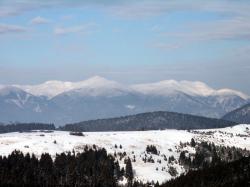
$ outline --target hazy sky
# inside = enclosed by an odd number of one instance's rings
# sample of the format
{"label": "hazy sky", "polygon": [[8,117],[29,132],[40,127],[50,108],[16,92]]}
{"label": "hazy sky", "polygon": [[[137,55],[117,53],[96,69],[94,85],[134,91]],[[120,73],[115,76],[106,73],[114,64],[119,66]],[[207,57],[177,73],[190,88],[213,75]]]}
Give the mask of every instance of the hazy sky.
{"label": "hazy sky", "polygon": [[43,82],[47,80],[61,80],[78,81],[96,75],[126,83],[152,82],[165,79],[188,80],[197,80],[202,81],[215,88],[222,88],[226,87],[240,90],[250,95],[250,1],[246,0],[211,0],[207,1],[189,0],[142,0],[138,1],[100,0],[75,1],[57,0],[0,0],[0,84],[34,84]]}

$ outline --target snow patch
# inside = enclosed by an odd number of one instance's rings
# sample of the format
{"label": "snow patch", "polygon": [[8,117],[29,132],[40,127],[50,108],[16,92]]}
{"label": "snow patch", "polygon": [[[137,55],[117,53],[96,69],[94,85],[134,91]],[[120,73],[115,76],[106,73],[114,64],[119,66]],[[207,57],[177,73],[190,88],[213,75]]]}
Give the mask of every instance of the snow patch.
{"label": "snow patch", "polygon": [[34,108],[35,113],[36,112],[39,113],[43,112],[42,111],[39,104]]}

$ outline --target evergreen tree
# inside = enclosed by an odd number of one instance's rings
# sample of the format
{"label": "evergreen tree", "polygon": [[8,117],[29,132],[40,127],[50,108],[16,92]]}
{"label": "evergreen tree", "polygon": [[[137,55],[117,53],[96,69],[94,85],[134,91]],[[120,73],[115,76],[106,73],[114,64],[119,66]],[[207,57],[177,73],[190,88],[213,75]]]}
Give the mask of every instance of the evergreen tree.
{"label": "evergreen tree", "polygon": [[126,160],[125,175],[128,180],[128,183],[131,187],[132,184],[133,178],[134,177],[133,174],[132,164],[130,158],[126,159]]}
{"label": "evergreen tree", "polygon": [[194,147],[195,147],[196,144],[194,139],[192,137],[191,142],[191,146]]}

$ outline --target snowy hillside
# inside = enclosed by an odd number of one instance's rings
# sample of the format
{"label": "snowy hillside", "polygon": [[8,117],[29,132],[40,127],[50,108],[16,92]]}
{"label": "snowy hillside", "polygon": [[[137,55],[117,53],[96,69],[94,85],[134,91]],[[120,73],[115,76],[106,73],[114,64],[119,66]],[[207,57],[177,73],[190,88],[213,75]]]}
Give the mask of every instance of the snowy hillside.
{"label": "snowy hillside", "polygon": [[213,142],[217,145],[229,146],[229,147],[233,146],[244,149],[245,148],[248,150],[250,150],[250,125],[248,124],[242,124],[240,125],[236,125],[236,126],[219,129],[211,129],[195,131],[193,131],[191,132],[195,134],[195,139],[199,141],[202,141]]}
{"label": "snowy hillside", "polygon": [[[135,176],[136,178],[146,182],[151,180],[162,182],[173,178],[169,171],[171,167],[175,168],[178,176],[185,171],[184,167],[179,164],[178,159],[181,151],[187,150],[189,154],[195,153],[195,149],[191,146],[183,147],[180,143],[190,142],[193,137],[197,141],[208,141],[213,142],[217,145],[233,146],[243,148],[250,150],[250,125],[240,125],[230,128],[192,131],[190,132],[178,130],[147,131],[125,132],[92,132],[84,133],[84,136],[75,136],[63,131],[45,132],[14,133],[0,134],[0,155],[7,155],[16,149],[21,151],[34,153],[39,156],[42,153],[47,152],[53,155],[57,153],[74,150],[78,152],[83,151],[84,144],[92,146],[94,144],[99,147],[103,147],[111,154],[116,155],[117,158],[122,166],[124,166],[124,158],[129,156],[132,160]],[[147,145],[155,145],[159,153],[160,154],[155,154],[146,152]],[[146,158],[154,162],[144,162],[145,157]],[[171,162],[170,159],[171,156],[175,157]]]}

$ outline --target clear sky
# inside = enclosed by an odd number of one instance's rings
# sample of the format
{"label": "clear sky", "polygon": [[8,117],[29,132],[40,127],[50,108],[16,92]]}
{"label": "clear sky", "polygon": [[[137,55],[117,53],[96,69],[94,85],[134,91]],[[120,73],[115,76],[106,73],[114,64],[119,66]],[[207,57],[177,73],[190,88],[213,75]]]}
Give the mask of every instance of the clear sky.
{"label": "clear sky", "polygon": [[211,0],[207,1],[189,0],[141,0],[137,1],[101,0],[76,0],[72,1],[60,0],[0,0],[0,84],[35,84],[50,80],[61,80],[78,81],[96,75],[102,76],[128,84],[133,83],[151,82],[168,79],[202,81],[215,88],[228,88],[237,89],[250,94],[250,0]]}

